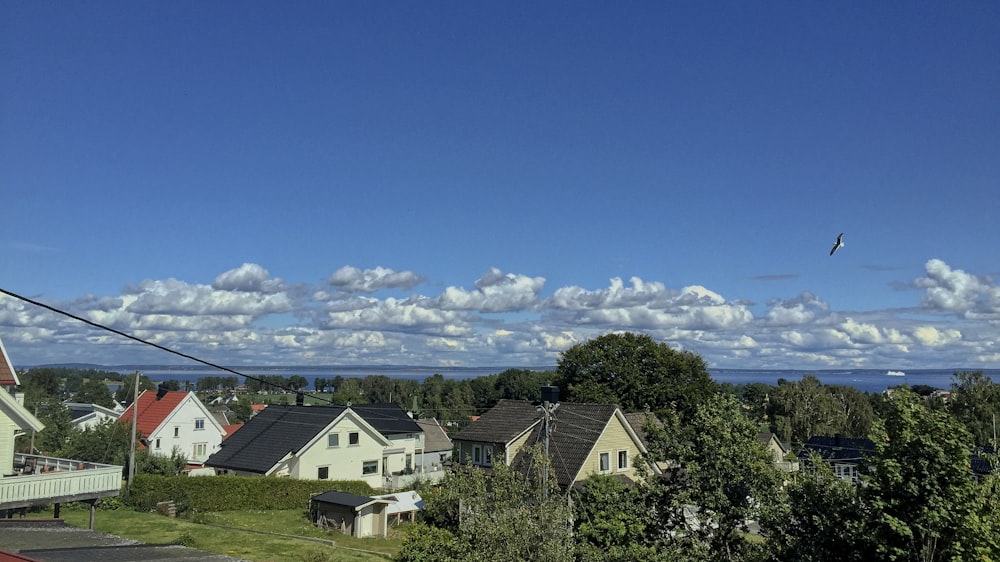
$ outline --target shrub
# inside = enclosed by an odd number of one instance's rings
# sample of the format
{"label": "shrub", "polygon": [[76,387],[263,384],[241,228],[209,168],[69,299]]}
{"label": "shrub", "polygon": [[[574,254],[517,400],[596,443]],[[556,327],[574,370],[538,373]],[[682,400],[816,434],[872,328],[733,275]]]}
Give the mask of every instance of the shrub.
{"label": "shrub", "polygon": [[134,509],[141,511],[153,511],[159,501],[174,501],[179,509],[208,512],[235,510],[271,510],[302,509],[306,506],[311,495],[333,490],[362,495],[370,495],[374,491],[367,483],[359,481],[336,481],[302,480],[282,478],[255,478],[232,476],[198,477],[137,474],[128,492],[123,495],[123,500]]}

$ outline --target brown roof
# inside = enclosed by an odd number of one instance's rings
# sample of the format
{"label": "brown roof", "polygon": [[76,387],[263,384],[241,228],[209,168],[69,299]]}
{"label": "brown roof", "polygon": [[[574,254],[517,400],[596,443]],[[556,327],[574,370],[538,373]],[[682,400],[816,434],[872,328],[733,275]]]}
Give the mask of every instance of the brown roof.
{"label": "brown roof", "polygon": [[1,339],[0,341],[0,385],[20,385],[19,381],[12,365],[10,362]]}
{"label": "brown roof", "polygon": [[443,451],[450,451],[452,448],[452,442],[437,420],[433,418],[427,419],[419,419],[415,421],[420,426],[424,433],[424,450],[432,452]]}
{"label": "brown roof", "polygon": [[628,413],[624,414],[630,426],[637,435],[645,447],[649,446],[647,434],[645,428],[648,419],[656,427],[663,428],[663,423],[656,415],[650,412],[637,412],[635,413]]}
{"label": "brown roof", "polygon": [[[616,405],[576,403],[559,403],[552,419],[552,430],[549,442],[549,452],[558,482],[563,487],[572,485],[594,447],[618,409]],[[526,432],[530,432],[526,446],[543,443],[541,415],[537,405],[529,401],[501,400],[477,421],[471,424],[455,435],[454,440],[507,444]],[[522,459],[520,453],[511,463],[516,464]]]}

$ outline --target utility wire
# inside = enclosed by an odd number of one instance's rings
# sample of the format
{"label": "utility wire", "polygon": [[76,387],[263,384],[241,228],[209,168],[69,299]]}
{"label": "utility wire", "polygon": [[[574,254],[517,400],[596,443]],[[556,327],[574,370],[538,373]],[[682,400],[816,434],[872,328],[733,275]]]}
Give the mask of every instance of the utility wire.
{"label": "utility wire", "polygon": [[[225,367],[199,358],[149,341],[127,333],[73,314],[58,308],[0,288],[0,293],[33,305],[70,318],[88,325],[161,350],[208,366],[269,385],[293,393],[300,393],[300,391],[274,384],[253,376],[242,373],[231,368]],[[332,404],[331,400],[315,395],[302,393],[303,395]]]}

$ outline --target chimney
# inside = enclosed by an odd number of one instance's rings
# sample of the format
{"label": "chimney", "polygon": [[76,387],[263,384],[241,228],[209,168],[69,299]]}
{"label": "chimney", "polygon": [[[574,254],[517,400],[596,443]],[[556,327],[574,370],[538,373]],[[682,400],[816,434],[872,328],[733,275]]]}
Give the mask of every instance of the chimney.
{"label": "chimney", "polygon": [[541,398],[542,402],[547,402],[553,404],[559,403],[559,398],[560,390],[558,386],[542,386],[541,389]]}
{"label": "chimney", "polygon": [[169,390],[164,386],[161,384],[162,385],[158,385],[157,391],[156,398],[157,401],[161,400],[167,394]]}
{"label": "chimney", "polygon": [[297,392],[296,397],[296,405],[299,406],[303,406],[304,404],[304,396],[302,392]]}

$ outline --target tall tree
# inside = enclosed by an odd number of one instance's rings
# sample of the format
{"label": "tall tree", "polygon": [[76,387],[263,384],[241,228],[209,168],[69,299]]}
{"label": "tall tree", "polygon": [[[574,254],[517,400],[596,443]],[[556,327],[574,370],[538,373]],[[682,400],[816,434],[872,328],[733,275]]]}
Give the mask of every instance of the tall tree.
{"label": "tall tree", "polygon": [[139,390],[140,394],[145,390],[152,390],[157,387],[148,376],[137,371],[122,378],[122,382],[115,392],[115,400],[120,403],[130,404],[133,400],[134,394],[136,377],[139,377]]}
{"label": "tall tree", "polygon": [[983,537],[977,536],[976,489],[970,470],[971,438],[964,427],[945,413],[928,409],[916,395],[904,388],[894,393],[885,419],[876,422],[872,435],[877,447],[861,492],[871,518],[869,524],[878,555],[885,560],[966,560],[982,543]]}
{"label": "tall tree", "polygon": [[[569,527],[570,512],[564,496],[560,493],[550,466],[536,448],[527,452],[529,460],[527,468],[524,472],[497,463],[490,472],[471,466],[460,466],[444,480],[437,493],[426,497],[425,521],[436,530],[430,532],[425,526],[416,526],[405,539],[397,559],[403,561],[477,561],[542,560],[558,562],[573,561],[573,542]],[[548,479],[541,477],[544,472],[551,473]]]}
{"label": "tall tree", "polygon": [[717,390],[701,357],[691,352],[674,350],[664,343],[657,343],[650,336],[630,333],[604,335],[574,346],[564,351],[558,363],[557,374],[565,396],[571,401],[589,401],[617,403],[626,411],[650,411],[675,410],[685,420],[693,416],[699,405]]}
{"label": "tall tree", "polygon": [[89,379],[85,379],[80,386],[80,388],[76,394],[75,399],[79,403],[94,404],[109,408],[113,407],[115,403],[113,395],[107,385],[102,380]]}
{"label": "tall tree", "polygon": [[775,430],[781,440],[800,444],[805,442],[809,437],[817,435],[831,435],[842,433],[846,425],[846,415],[844,409],[831,392],[813,375],[806,375],[799,381],[781,381],[770,398],[769,415]]}
{"label": "tall tree", "polygon": [[744,538],[750,521],[761,519],[779,506],[782,477],[773,464],[771,456],[758,439],[758,426],[743,415],[741,406],[733,396],[717,394],[699,406],[691,421],[681,424],[677,418],[665,421],[663,429],[649,428],[655,459],[674,464],[676,477],[653,480],[652,509],[661,519],[659,528],[665,531],[660,539],[671,549],[686,556],[702,556],[710,560],[752,560],[761,555],[760,548]]}
{"label": "tall tree", "polygon": [[1000,387],[992,382],[990,377],[984,375],[982,371],[973,372],[958,372],[953,375],[953,382],[951,386],[951,397],[948,403],[948,409],[972,434],[975,444],[982,446],[990,444],[994,441],[996,419],[1000,414]]}
{"label": "tall tree", "polygon": [[856,485],[835,476],[831,468],[819,458],[814,458],[810,470],[799,475],[787,488],[787,509],[772,511],[764,525],[770,530],[768,544],[772,560],[779,562],[824,562],[828,561],[861,562],[869,559],[872,547],[864,531],[863,508]]}

